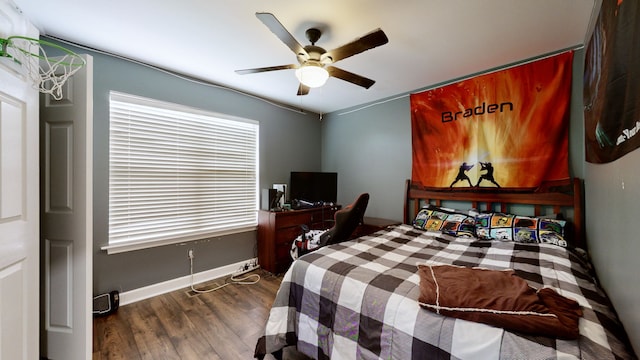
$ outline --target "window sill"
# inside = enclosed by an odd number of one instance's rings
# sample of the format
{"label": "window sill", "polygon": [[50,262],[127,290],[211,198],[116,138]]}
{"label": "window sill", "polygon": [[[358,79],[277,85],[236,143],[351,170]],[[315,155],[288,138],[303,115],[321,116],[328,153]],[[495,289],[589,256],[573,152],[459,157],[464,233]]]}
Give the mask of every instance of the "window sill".
{"label": "window sill", "polygon": [[247,227],[222,231],[213,233],[196,235],[190,237],[182,238],[165,239],[159,240],[135,242],[131,242],[119,244],[110,244],[101,247],[101,250],[106,251],[108,255],[116,254],[120,253],[146,249],[156,247],[174,244],[184,243],[199,240],[216,238],[228,235],[238,234],[242,233],[256,231],[258,226],[250,226]]}

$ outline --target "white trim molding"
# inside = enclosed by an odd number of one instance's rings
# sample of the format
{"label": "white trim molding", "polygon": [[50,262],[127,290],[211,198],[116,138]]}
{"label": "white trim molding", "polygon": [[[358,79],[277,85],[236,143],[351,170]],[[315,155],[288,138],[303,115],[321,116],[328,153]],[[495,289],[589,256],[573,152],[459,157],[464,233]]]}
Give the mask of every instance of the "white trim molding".
{"label": "white trim molding", "polygon": [[[150,285],[140,288],[127,291],[120,294],[120,306],[126,305],[177,290],[183,289],[188,290],[191,284],[191,274],[178,278]],[[193,274],[193,285],[205,282],[230,275],[234,273],[244,265],[251,262],[257,262],[257,258],[252,258],[220,267]]]}

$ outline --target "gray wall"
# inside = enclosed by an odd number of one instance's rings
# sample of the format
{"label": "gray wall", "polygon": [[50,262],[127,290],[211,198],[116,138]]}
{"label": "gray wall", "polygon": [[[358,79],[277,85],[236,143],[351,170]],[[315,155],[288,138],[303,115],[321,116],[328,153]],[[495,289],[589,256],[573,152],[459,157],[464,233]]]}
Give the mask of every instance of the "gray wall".
{"label": "gray wall", "polygon": [[640,163],[640,151],[636,150],[611,163],[605,164],[587,164],[585,169],[586,215],[586,231],[589,250],[600,280],[616,309],[634,346],[636,353],[640,354],[640,278],[636,267],[639,263],[640,241],[637,223],[640,212],[640,178],[638,170]]}
{"label": "gray wall", "polygon": [[[583,178],[585,185],[586,227],[588,248],[602,286],[610,297],[627,331],[636,352],[640,352],[640,278],[635,267],[638,262],[637,257],[640,252],[640,243],[635,222],[640,211],[640,178],[637,170],[640,165],[640,151],[636,151],[610,164],[596,165],[585,163],[583,103],[582,99],[584,52],[583,48],[574,54],[570,130],[570,175]],[[410,106],[408,97],[399,97],[380,103],[325,115],[322,127],[322,170],[339,171],[339,203],[347,203],[359,192],[370,191],[371,199],[366,215],[402,220],[402,193],[404,179],[411,178],[411,147]]]}
{"label": "gray wall", "polygon": [[338,171],[338,204],[350,204],[360,193],[367,192],[371,194],[366,216],[387,218],[402,221],[404,181],[411,177],[411,131],[409,101],[408,96],[353,112],[336,112],[324,116],[322,127],[322,171]]}
{"label": "gray wall", "polygon": [[636,268],[640,251],[640,239],[636,222],[640,213],[640,178],[638,169],[640,165],[640,150],[636,150],[609,164],[593,164],[585,162],[586,222],[587,239],[590,253],[602,285],[608,294],[622,321],[637,354],[640,354],[640,277]]}
{"label": "gray wall", "polygon": [[108,243],[108,221],[109,91],[113,90],[194,107],[220,113],[256,120],[260,122],[260,189],[270,187],[274,183],[288,183],[290,170],[320,171],[320,122],[316,114],[302,114],[290,111],[235,92],[198,84],[122,59],[62,44],[78,53],[88,53],[94,57],[94,258],[94,293],[101,293],[115,289],[126,291],[189,275],[188,249],[195,249],[194,272],[200,272],[256,257],[256,232],[226,236],[179,245],[170,245],[112,255],[108,255],[99,248]]}

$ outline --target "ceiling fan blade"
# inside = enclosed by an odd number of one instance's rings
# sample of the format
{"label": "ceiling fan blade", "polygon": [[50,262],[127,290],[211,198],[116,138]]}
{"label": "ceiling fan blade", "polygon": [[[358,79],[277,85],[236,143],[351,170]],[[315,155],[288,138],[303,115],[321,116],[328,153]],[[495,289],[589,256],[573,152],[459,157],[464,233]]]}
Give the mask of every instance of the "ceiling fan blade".
{"label": "ceiling fan blade", "polygon": [[289,32],[277,19],[273,14],[269,13],[256,13],[256,17],[264,23],[275,35],[293,51],[296,55],[300,54],[307,55],[307,54],[303,47]]}
{"label": "ceiling fan blade", "polygon": [[375,82],[375,81],[364,77],[341,69],[333,66],[329,66],[325,68],[329,73],[329,75],[365,88],[367,89],[371,87]]}
{"label": "ceiling fan blade", "polygon": [[295,69],[299,67],[298,65],[290,64],[288,65],[284,65],[268,67],[257,68],[249,69],[235,70],[236,73],[241,75],[257,73],[271,71],[290,69]]}
{"label": "ceiling fan blade", "polygon": [[389,41],[385,33],[381,29],[377,29],[360,38],[330,51],[324,54],[323,57],[331,57],[332,61],[335,62],[365,51],[385,44]]}
{"label": "ceiling fan blade", "polygon": [[300,83],[297,94],[299,96],[303,95],[307,95],[309,92],[310,88],[307,86],[301,83]]}

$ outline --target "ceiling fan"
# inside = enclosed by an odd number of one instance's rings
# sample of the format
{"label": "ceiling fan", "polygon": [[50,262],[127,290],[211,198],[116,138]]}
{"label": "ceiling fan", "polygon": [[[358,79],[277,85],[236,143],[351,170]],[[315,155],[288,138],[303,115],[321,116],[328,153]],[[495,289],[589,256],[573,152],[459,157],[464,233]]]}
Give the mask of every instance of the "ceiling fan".
{"label": "ceiling fan", "polygon": [[312,45],[302,46],[271,13],[256,13],[256,17],[260,20],[286,45],[295,53],[299,64],[294,64],[239,70],[235,72],[242,75],[263,72],[290,69],[296,69],[296,76],[300,82],[297,95],[307,95],[310,88],[322,86],[330,76],[349,82],[367,89],[373,85],[375,81],[330,65],[338,61],[376,47],[386,44],[388,39],[384,32],[379,28],[351,42],[329,51],[315,45],[321,35],[321,31],[316,28],[309,28],[305,34]]}

